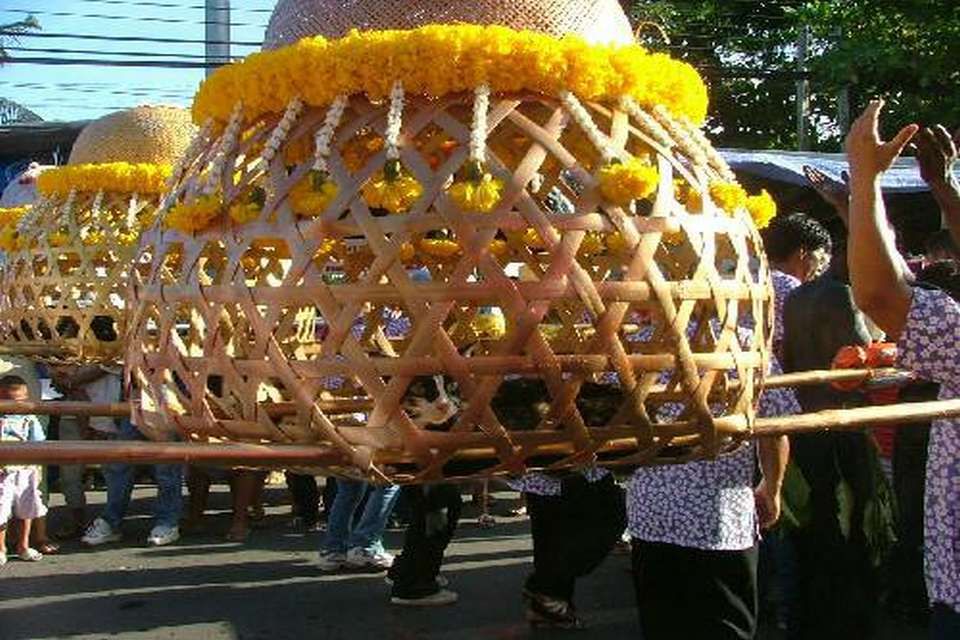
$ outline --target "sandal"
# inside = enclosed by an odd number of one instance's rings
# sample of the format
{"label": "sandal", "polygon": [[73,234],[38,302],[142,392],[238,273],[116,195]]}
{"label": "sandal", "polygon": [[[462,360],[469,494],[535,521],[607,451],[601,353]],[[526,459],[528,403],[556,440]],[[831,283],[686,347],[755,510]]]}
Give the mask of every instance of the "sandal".
{"label": "sandal", "polygon": [[32,548],[28,548],[18,553],[18,558],[23,561],[30,562],[36,562],[43,559],[43,554]]}
{"label": "sandal", "polygon": [[60,549],[59,545],[49,541],[44,541],[46,542],[38,543],[37,550],[44,555],[55,555],[59,553]]}

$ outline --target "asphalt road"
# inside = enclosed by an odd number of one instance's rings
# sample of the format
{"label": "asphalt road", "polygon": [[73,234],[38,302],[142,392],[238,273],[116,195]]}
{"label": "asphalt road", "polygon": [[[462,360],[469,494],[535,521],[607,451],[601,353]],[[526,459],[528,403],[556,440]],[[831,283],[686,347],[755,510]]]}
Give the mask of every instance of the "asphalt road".
{"label": "asphalt road", "polygon": [[[627,555],[612,555],[595,574],[583,580],[578,587],[578,606],[591,625],[583,632],[532,631],[523,621],[519,589],[531,563],[529,529],[525,519],[500,517],[495,528],[479,529],[469,509],[443,568],[462,600],[451,607],[414,610],[391,607],[381,575],[320,575],[314,563],[319,534],[296,534],[285,526],[289,510],[282,489],[269,489],[266,528],[255,531],[247,545],[225,543],[222,537],[228,527],[227,496],[221,489],[211,499],[210,534],[183,539],[174,546],[150,550],[141,545],[149,528],[147,489],[138,487],[124,542],[92,550],[66,544],[62,554],[32,565],[14,560],[0,570],[0,640],[19,640],[55,638],[143,640],[352,640],[365,637],[381,640],[501,640],[577,636],[592,639],[639,638]],[[884,637],[908,640],[923,638],[920,632],[889,626]],[[402,533],[389,532],[387,547],[398,549]],[[779,639],[777,632],[762,632],[761,640]],[[93,502],[102,504],[103,494],[92,494]]]}

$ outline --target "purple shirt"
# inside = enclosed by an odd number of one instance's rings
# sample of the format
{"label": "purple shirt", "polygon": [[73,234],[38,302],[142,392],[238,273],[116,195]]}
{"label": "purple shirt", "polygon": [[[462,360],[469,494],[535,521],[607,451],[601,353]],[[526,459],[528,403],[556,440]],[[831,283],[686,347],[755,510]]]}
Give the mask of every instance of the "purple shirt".
{"label": "purple shirt", "polygon": [[[926,476],[925,517],[925,560],[927,584],[930,601],[944,603],[960,613],[960,419],[934,421],[930,435]],[[916,289],[904,331],[898,344],[900,365],[940,384],[940,399],[960,398],[960,305],[943,292]]]}

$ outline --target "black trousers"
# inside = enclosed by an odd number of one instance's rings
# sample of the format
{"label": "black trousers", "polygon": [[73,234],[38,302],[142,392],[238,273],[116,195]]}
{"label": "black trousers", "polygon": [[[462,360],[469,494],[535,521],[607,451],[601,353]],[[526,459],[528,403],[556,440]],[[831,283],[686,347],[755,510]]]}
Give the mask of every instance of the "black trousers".
{"label": "black trousers", "polygon": [[526,588],[531,591],[572,603],[576,579],[589,574],[604,560],[621,536],[626,526],[625,495],[610,476],[591,484],[578,475],[579,481],[566,482],[561,496],[545,496],[526,494],[527,507],[531,523],[534,557],[534,571],[526,582]]}
{"label": "black trousers", "polygon": [[633,570],[643,640],[752,640],[757,630],[757,584],[756,579],[758,552],[756,547],[743,551],[711,551],[682,547],[675,545],[633,540]]}
{"label": "black trousers", "polygon": [[412,520],[406,531],[402,553],[395,559],[388,576],[393,580],[392,596],[402,598],[417,598],[432,595],[440,590],[436,580],[439,573],[445,551],[453,536],[460,518],[462,502],[459,484],[436,484],[434,485],[406,486],[401,490],[405,493],[412,512]]}
{"label": "black trousers", "polygon": [[903,606],[924,610],[928,606],[923,564],[924,536],[924,508],[925,474],[930,425],[909,425],[896,431],[893,461],[893,482],[897,505],[897,541],[891,565],[891,588]]}
{"label": "black trousers", "polygon": [[311,475],[304,475],[292,473],[288,471],[285,475],[286,482],[292,498],[294,515],[301,518],[306,526],[311,526],[319,520],[319,503],[320,495],[315,477]]}
{"label": "black trousers", "polygon": [[960,636],[960,613],[959,613],[943,603],[934,603],[932,611],[930,625],[930,640],[957,640]]}

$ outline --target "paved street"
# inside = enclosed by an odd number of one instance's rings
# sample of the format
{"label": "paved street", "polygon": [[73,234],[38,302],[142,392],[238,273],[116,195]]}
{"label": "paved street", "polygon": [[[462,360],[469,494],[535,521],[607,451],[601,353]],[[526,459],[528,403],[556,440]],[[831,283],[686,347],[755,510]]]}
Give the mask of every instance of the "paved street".
{"label": "paved street", "polygon": [[[228,527],[227,494],[221,489],[212,498],[211,535],[185,538],[175,546],[151,550],[140,545],[150,525],[146,517],[148,489],[138,489],[125,543],[91,551],[67,544],[63,554],[34,565],[13,561],[0,571],[0,640],[61,638],[143,640],[258,640],[315,639],[450,640],[489,639],[506,640],[574,635],[599,639],[639,638],[627,556],[613,556],[581,585],[577,604],[592,624],[588,632],[532,632],[523,621],[518,589],[530,563],[530,542],[526,520],[502,517],[493,529],[479,529],[470,509],[443,568],[461,597],[460,603],[451,607],[421,610],[400,609],[387,605],[387,589],[380,576],[319,574],[314,565],[318,534],[302,535],[286,530],[285,492],[279,488],[268,489],[268,516],[265,529],[255,531],[248,545],[224,543],[221,537]],[[900,640],[921,639],[922,634],[890,627],[884,637]],[[402,533],[390,532],[387,546],[397,549]],[[776,640],[778,634],[766,632],[761,640]],[[94,494],[95,502],[102,503],[103,494]]]}

